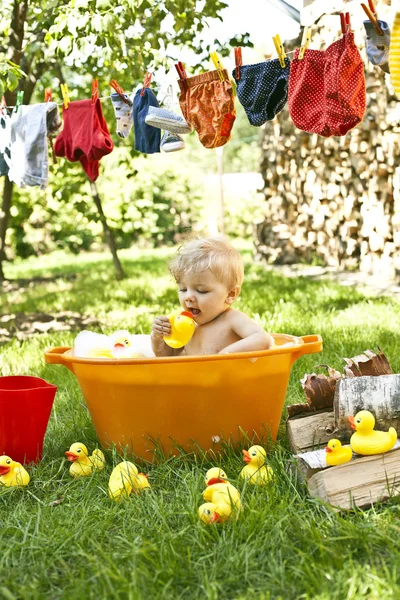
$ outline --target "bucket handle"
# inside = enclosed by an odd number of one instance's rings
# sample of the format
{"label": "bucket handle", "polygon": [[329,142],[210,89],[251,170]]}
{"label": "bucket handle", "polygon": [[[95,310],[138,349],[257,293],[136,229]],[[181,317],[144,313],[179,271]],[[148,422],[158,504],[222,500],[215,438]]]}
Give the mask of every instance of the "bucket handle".
{"label": "bucket handle", "polygon": [[71,350],[71,347],[56,347],[49,350],[44,353],[45,361],[48,364],[59,364],[63,365],[68,368],[72,372],[74,372],[70,361],[68,361],[64,355],[67,351]]}
{"label": "bucket handle", "polygon": [[308,354],[316,353],[321,352],[323,347],[322,338],[320,335],[305,335],[307,336],[300,336],[304,343],[294,352],[292,356],[293,362],[302,356]]}

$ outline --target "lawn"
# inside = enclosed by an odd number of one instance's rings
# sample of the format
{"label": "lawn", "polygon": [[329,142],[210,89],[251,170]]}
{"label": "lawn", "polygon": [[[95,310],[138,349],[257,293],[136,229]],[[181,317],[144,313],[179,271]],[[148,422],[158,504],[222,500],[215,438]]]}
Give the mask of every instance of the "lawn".
{"label": "lawn", "polygon": [[[43,598],[77,600],[96,598],[144,600],[152,599],[323,600],[395,599],[400,597],[400,504],[396,498],[368,510],[341,514],[309,497],[291,466],[284,425],[267,458],[277,475],[275,484],[262,489],[242,489],[243,512],[239,521],[206,527],[197,518],[205,472],[213,464],[206,456],[190,454],[169,458],[156,465],[140,465],[149,475],[152,491],[117,505],[107,498],[107,484],[112,465],[120,459],[114,452],[106,451],[108,466],[103,472],[75,481],[70,478],[64,453],[75,440],[85,442],[92,451],[98,441],[76,379],[62,366],[45,366],[42,351],[51,346],[70,346],[77,331],[62,331],[17,339],[0,346],[0,374],[33,374],[59,386],[46,437],[43,461],[30,469],[31,485],[24,489],[0,489],[0,598],[34,600]],[[299,379],[321,362],[342,369],[344,357],[352,357],[367,348],[382,347],[396,373],[400,371],[400,301],[390,298],[369,296],[350,288],[303,278],[287,279],[254,263],[249,252],[245,250],[246,278],[237,306],[271,331],[300,335],[320,333],[324,340],[323,353],[301,358],[293,367],[286,400],[287,405],[303,400]],[[72,311],[98,319],[98,330],[106,333],[122,327],[138,333],[149,333],[152,319],[176,306],[176,292],[165,266],[169,251],[130,251],[120,252],[128,277],[116,282],[108,254],[87,254],[76,257],[59,254],[7,266],[6,276],[21,281],[0,295],[0,314],[58,313]],[[241,489],[238,475],[243,465],[241,455],[228,447],[217,461]]]}

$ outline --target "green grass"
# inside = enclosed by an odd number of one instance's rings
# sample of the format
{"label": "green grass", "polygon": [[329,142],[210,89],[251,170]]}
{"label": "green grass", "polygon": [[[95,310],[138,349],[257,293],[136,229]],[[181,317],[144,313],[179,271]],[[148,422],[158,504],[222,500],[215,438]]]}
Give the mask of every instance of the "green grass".
{"label": "green grass", "polygon": [[[45,366],[42,351],[51,346],[72,344],[76,331],[33,336],[26,342],[15,341],[0,347],[1,374],[34,374],[59,386],[46,438],[44,460],[30,471],[32,480],[28,489],[0,489],[0,599],[152,599],[319,600],[395,599],[400,597],[400,504],[396,498],[369,510],[340,514],[310,497],[290,466],[290,458],[283,424],[268,460],[277,473],[276,484],[264,489],[242,489],[244,510],[240,520],[220,526],[204,527],[197,518],[205,472],[213,463],[203,455],[183,455],[145,467],[150,476],[151,492],[116,505],[107,498],[107,484],[112,465],[120,458],[108,450],[106,469],[90,478],[74,481],[69,476],[64,452],[73,441],[85,441],[92,450],[98,441],[76,380],[63,366]],[[400,303],[391,297],[370,298],[353,289],[302,278],[285,279],[254,264],[246,251],[246,280],[238,306],[271,331],[302,335],[319,332],[325,340],[322,354],[304,357],[294,364],[286,400],[289,404],[303,400],[299,378],[320,362],[342,368],[342,359],[378,345],[384,350],[396,372],[400,371]],[[108,255],[52,256],[7,266],[8,278],[53,277],[49,282],[23,283],[22,287],[0,295],[0,313],[75,311],[98,318],[105,333],[121,326],[136,332],[149,332],[153,317],[177,305],[175,289],[165,270],[166,251],[121,252],[128,279],[116,282]],[[223,465],[233,483],[242,486],[237,477],[243,465],[240,454],[228,447],[216,462]],[[65,499],[59,506],[48,505],[60,496]]]}

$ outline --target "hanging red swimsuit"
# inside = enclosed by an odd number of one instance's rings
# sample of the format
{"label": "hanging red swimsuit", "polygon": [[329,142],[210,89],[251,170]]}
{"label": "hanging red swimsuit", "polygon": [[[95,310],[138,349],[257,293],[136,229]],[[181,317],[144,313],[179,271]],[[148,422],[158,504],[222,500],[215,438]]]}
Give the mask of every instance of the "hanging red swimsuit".
{"label": "hanging red swimsuit", "polygon": [[296,50],[291,66],[289,82],[288,102],[290,115],[296,127],[306,132],[315,133],[325,137],[344,135],[362,121],[366,106],[366,91],[363,60],[354,42],[354,34],[349,30],[342,38],[332,44],[324,51],[306,49],[303,60],[298,59],[299,50]]}
{"label": "hanging red swimsuit", "polygon": [[65,157],[72,162],[80,161],[90,180],[95,181],[99,174],[99,160],[105,155],[111,153],[114,147],[107,125],[103,115],[100,100],[96,99],[93,103],[91,99],[70,102],[67,109],[63,108],[64,128],[55,141],[54,148],[56,156]]}

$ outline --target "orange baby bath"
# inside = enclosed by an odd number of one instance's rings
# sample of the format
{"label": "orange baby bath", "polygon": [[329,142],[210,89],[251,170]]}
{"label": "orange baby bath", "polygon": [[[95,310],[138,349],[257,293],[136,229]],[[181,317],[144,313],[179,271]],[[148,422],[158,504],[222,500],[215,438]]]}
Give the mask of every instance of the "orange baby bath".
{"label": "orange baby bath", "polygon": [[98,436],[104,447],[113,443],[122,446],[129,445],[136,455],[151,461],[152,440],[158,439],[167,455],[175,445],[190,448],[193,442],[205,450],[215,446],[215,439],[239,439],[243,431],[248,435],[269,433],[272,439],[276,438],[292,365],[300,356],[322,351],[322,338],[317,335],[298,337],[274,333],[275,346],[268,350],[227,355],[214,355],[133,359],[98,359],[74,357],[71,347],[55,347],[44,354],[47,363],[64,365],[74,373],[78,380],[87,404]]}

